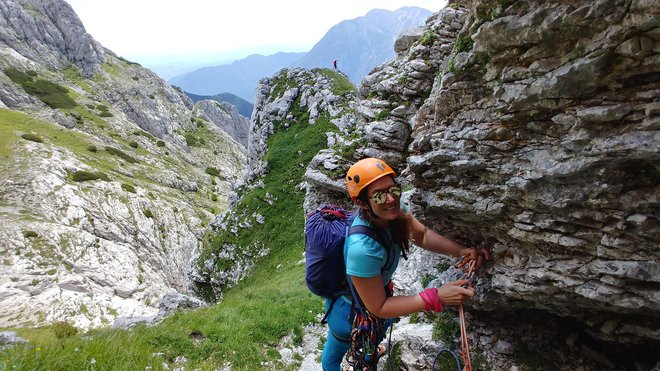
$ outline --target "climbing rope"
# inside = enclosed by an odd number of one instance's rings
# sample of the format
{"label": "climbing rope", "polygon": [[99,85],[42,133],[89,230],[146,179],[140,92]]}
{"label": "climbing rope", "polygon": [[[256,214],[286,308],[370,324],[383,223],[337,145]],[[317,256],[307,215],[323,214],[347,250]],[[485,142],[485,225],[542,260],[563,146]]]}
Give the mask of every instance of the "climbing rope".
{"label": "climbing rope", "polygon": [[[459,312],[461,339],[461,355],[464,367],[462,371],[472,371],[471,361],[469,351],[469,343],[466,328],[463,305],[461,304],[458,308]],[[476,260],[470,259],[469,255],[465,255],[454,267],[463,270],[467,275],[468,282],[464,287],[473,286],[477,283],[474,278],[474,274],[476,265]],[[442,353],[446,352],[451,354],[455,360],[457,365],[457,370],[461,371],[460,363],[456,354],[452,351],[448,349],[441,349],[436,356],[432,366],[432,370],[435,370],[435,365]]]}
{"label": "climbing rope", "polygon": [[[458,309],[459,309],[460,326],[462,347],[461,353],[463,361],[464,367],[464,371],[472,371],[472,367],[471,362],[469,351],[469,345],[466,328],[466,321],[465,321],[463,305],[461,304]],[[467,273],[468,282],[466,286],[471,285],[471,280],[473,276],[475,269],[476,264],[476,260],[471,260],[469,256],[465,256],[454,268],[461,269]]]}

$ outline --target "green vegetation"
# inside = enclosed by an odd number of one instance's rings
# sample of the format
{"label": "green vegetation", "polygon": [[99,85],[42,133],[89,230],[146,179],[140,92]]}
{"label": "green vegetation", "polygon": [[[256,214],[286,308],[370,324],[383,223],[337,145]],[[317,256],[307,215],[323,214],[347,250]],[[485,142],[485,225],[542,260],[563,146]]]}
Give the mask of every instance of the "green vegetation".
{"label": "green vegetation", "polygon": [[425,274],[421,281],[422,287],[426,288],[431,281],[437,277],[431,276],[433,275]]}
{"label": "green vegetation", "polygon": [[97,104],[96,108],[100,113],[99,115],[102,117],[112,117],[113,115],[109,112],[109,108],[105,105],[101,104]]}
{"label": "green vegetation", "polygon": [[272,99],[280,97],[284,94],[285,91],[296,86],[296,84],[294,80],[286,78],[286,74],[278,74],[273,80],[273,86],[269,95],[269,99]]}
{"label": "green vegetation", "polygon": [[28,133],[26,133],[21,135],[21,138],[31,141],[39,143],[43,143],[43,139],[39,136],[34,134]]}
{"label": "green vegetation", "polygon": [[336,95],[341,96],[351,93],[355,93],[356,89],[352,82],[344,75],[336,71],[326,68],[321,69],[313,69],[316,71],[331,79],[332,83],[332,87],[331,89],[332,93]]}
{"label": "green vegetation", "polygon": [[212,176],[219,177],[221,176],[219,171],[217,168],[213,167],[207,167],[205,171],[208,174]]}
{"label": "green vegetation", "polygon": [[144,216],[148,217],[149,218],[153,218],[153,214],[151,210],[149,209],[145,209],[143,212]]}
{"label": "green vegetation", "polygon": [[34,79],[38,75],[33,71],[23,72],[13,68],[9,68],[3,71],[12,81],[22,86],[27,93],[36,97],[49,106],[53,108],[58,108],[69,109],[77,106],[76,102],[68,96],[68,89],[60,85],[44,79]]}
{"label": "green vegetation", "polygon": [[458,337],[460,337],[460,325],[457,319],[454,314],[447,312],[443,312],[437,314],[433,323],[432,339],[437,341],[441,341],[447,344],[451,344],[455,343]]}
{"label": "green vegetation", "polygon": [[440,262],[435,267],[438,272],[441,273],[447,270],[452,267],[452,265],[446,262]]}
{"label": "green vegetation", "polygon": [[136,189],[133,185],[126,183],[122,183],[121,188],[126,191],[132,193],[136,194]]}
{"label": "green vegetation", "polygon": [[186,143],[189,147],[197,147],[202,145],[206,143],[205,142],[202,138],[201,140],[196,137],[193,133],[185,133],[184,136]]}
{"label": "green vegetation", "polygon": [[[232,370],[252,370],[264,368],[264,362],[270,362],[268,369],[290,369],[281,364],[276,347],[283,336],[293,333],[294,343],[301,344],[304,324],[317,321],[316,315],[322,311],[323,301],[310,293],[304,282],[304,266],[299,263],[303,245],[303,234],[290,232],[303,229],[304,219],[302,204],[305,192],[298,187],[304,176],[305,166],[318,151],[326,145],[325,132],[338,130],[326,117],[317,118],[315,125],[308,125],[308,113],[294,103],[293,119],[287,129],[278,130],[268,139],[269,149],[264,159],[268,164],[263,188],[244,189],[241,200],[235,208],[235,215],[251,215],[254,211],[266,217],[263,224],[255,223],[250,229],[242,229],[235,235],[227,231],[211,238],[211,247],[201,253],[206,257],[219,252],[227,244],[234,244],[246,252],[255,248],[267,247],[270,254],[259,259],[250,276],[229,289],[223,290],[222,301],[212,306],[191,311],[180,311],[154,326],[137,326],[129,330],[104,329],[91,331],[81,336],[58,336],[53,326],[31,329],[22,328],[16,330],[29,343],[2,350],[0,369],[75,369],[134,370],[176,368],[175,358],[186,356],[185,369],[217,369],[230,362]],[[102,158],[105,153],[93,154],[86,150],[90,142],[81,141],[79,148],[85,155]],[[203,138],[207,129],[199,128],[192,134]],[[218,263],[219,267],[232,268],[233,260]],[[195,197],[206,198],[210,193],[205,191]]]}
{"label": "green vegetation", "polygon": [[102,172],[93,172],[82,170],[77,171],[68,173],[70,179],[76,182],[92,181],[96,180],[100,180],[109,181],[108,175]]}
{"label": "green vegetation", "polygon": [[198,118],[193,118],[190,120],[197,124],[197,129],[192,131],[186,132],[183,135],[189,147],[204,147],[215,135],[205,126],[204,121]]}
{"label": "green vegetation", "polygon": [[69,323],[67,322],[57,322],[52,325],[53,331],[57,339],[61,339],[70,337],[78,333],[78,329]]}
{"label": "green vegetation", "polygon": [[405,368],[402,360],[401,359],[401,352],[402,342],[400,341],[393,344],[392,348],[389,353],[390,359],[387,360],[387,365],[389,365],[383,369],[400,370],[404,370]]}
{"label": "green vegetation", "polygon": [[437,36],[433,31],[429,30],[427,30],[423,36],[418,40],[420,44],[425,46],[429,46],[433,44],[437,38]]}
{"label": "green vegetation", "polygon": [[390,114],[391,113],[389,109],[382,109],[377,115],[376,113],[375,120],[377,121],[381,121],[387,118]]}
{"label": "green vegetation", "polygon": [[[362,147],[366,144],[365,140],[355,140],[348,145],[340,145],[335,149],[335,153],[341,157],[350,161],[354,160],[355,152],[356,154],[357,149]],[[347,168],[339,167],[332,171],[326,172],[327,175],[334,179],[339,178],[348,170]],[[321,169],[321,171],[324,171],[326,169]]]}
{"label": "green vegetation", "polygon": [[157,146],[160,147],[165,147],[166,144],[165,143],[163,140],[158,140],[156,143]]}
{"label": "green vegetation", "polygon": [[143,130],[137,130],[132,133],[135,135],[137,135],[145,137],[152,141],[156,142],[156,138],[151,134]]}
{"label": "green vegetation", "polygon": [[39,237],[38,233],[36,231],[30,230],[25,230],[27,231],[23,231],[23,236],[26,238],[34,238]]}
{"label": "green vegetation", "polygon": [[139,63],[130,61],[120,56],[116,57],[121,61],[122,61],[129,65],[136,66],[142,66]]}
{"label": "green vegetation", "polygon": [[119,157],[130,163],[139,163],[139,160],[138,160],[118,149],[111,147],[105,147],[106,151],[111,154]]}
{"label": "green vegetation", "polygon": [[198,117],[192,117],[191,120],[194,124],[195,123],[198,128],[204,128],[205,122],[207,122],[203,119]]}
{"label": "green vegetation", "polygon": [[466,52],[472,49],[474,41],[473,41],[469,35],[460,35],[456,40],[454,48],[455,48],[457,52]]}

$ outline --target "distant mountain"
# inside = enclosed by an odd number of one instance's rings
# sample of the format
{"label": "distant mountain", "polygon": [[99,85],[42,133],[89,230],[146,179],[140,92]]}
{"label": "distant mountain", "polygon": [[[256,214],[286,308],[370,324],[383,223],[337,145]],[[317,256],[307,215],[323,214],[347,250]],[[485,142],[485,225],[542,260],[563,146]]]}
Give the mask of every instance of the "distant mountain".
{"label": "distant mountain", "polygon": [[343,21],[330,29],[325,35],[307,54],[294,64],[295,66],[311,68],[316,67],[331,67],[333,60],[337,60],[337,68],[344,73],[357,85],[375,66],[395,57],[393,45],[396,39],[403,31],[423,25],[432,12],[418,7],[404,7],[394,11],[375,9],[370,11],[364,16],[351,20]]}
{"label": "distant mountain", "polygon": [[254,100],[256,86],[260,78],[271,76],[282,68],[300,59],[306,53],[287,53],[281,52],[268,56],[255,54],[229,64],[202,68],[186,74],[174,77],[168,81],[172,85],[180,87],[184,91],[200,95],[214,95],[224,92],[229,92],[250,102]]}
{"label": "distant mountain", "polygon": [[252,113],[253,108],[253,104],[231,93],[221,93],[216,95],[210,96],[202,95],[198,95],[186,92],[187,96],[194,102],[196,102],[207,99],[214,100],[218,102],[226,102],[231,104],[235,106],[240,114],[245,117],[250,118]]}
{"label": "distant mountain", "polygon": [[253,55],[230,64],[204,68],[172,78],[168,82],[192,94],[213,95],[223,92],[229,92],[253,103],[257,82],[262,78],[271,76],[282,68],[289,67],[322,67],[331,68],[333,60],[337,60],[339,70],[343,72],[356,84],[374,67],[394,57],[394,41],[402,31],[423,25],[432,12],[418,7],[404,7],[394,11],[375,9],[363,16],[352,20],[343,21],[331,28],[319,42],[307,53],[279,53],[269,56]]}

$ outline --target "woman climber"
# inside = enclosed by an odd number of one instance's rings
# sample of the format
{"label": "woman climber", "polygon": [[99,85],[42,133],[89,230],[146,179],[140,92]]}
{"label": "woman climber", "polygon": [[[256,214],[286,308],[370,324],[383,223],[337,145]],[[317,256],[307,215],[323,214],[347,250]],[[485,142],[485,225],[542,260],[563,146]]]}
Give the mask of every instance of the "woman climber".
{"label": "woman climber", "polygon": [[[401,203],[401,186],[395,182],[396,174],[388,164],[378,158],[368,158],[359,161],[350,167],[346,176],[346,185],[349,196],[360,209],[351,226],[366,225],[376,230],[378,234],[389,241],[390,251],[374,239],[365,234],[349,234],[345,242],[344,251],[346,272],[361,302],[370,314],[380,319],[390,319],[422,311],[442,312],[444,306],[458,306],[475,294],[473,287],[464,287],[468,280],[460,280],[448,283],[439,288],[428,288],[414,296],[392,296],[390,281],[398,265],[400,255],[408,251],[410,242],[432,252],[476,260],[476,268],[482,265],[483,259],[490,260],[488,250],[463,246],[432,231],[411,215],[407,206]],[[325,371],[340,371],[342,359],[351,346],[350,340],[354,316],[352,312],[352,294],[340,296],[337,300],[326,299],[326,308],[329,331],[322,355],[322,366]]]}

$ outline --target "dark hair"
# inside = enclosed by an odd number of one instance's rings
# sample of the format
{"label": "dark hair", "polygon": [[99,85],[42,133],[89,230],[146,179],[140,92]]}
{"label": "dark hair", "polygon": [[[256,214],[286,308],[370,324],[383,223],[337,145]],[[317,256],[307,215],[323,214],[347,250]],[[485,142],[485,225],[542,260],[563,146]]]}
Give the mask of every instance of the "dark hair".
{"label": "dark hair", "polygon": [[[409,251],[410,239],[410,226],[408,214],[404,213],[403,210],[399,210],[399,215],[397,219],[388,221],[391,234],[394,241],[399,243],[403,246],[404,256]],[[359,192],[357,199],[363,202],[367,205],[367,208],[360,208],[360,216],[366,221],[370,223],[376,218],[370,206],[367,191],[367,186]]]}

